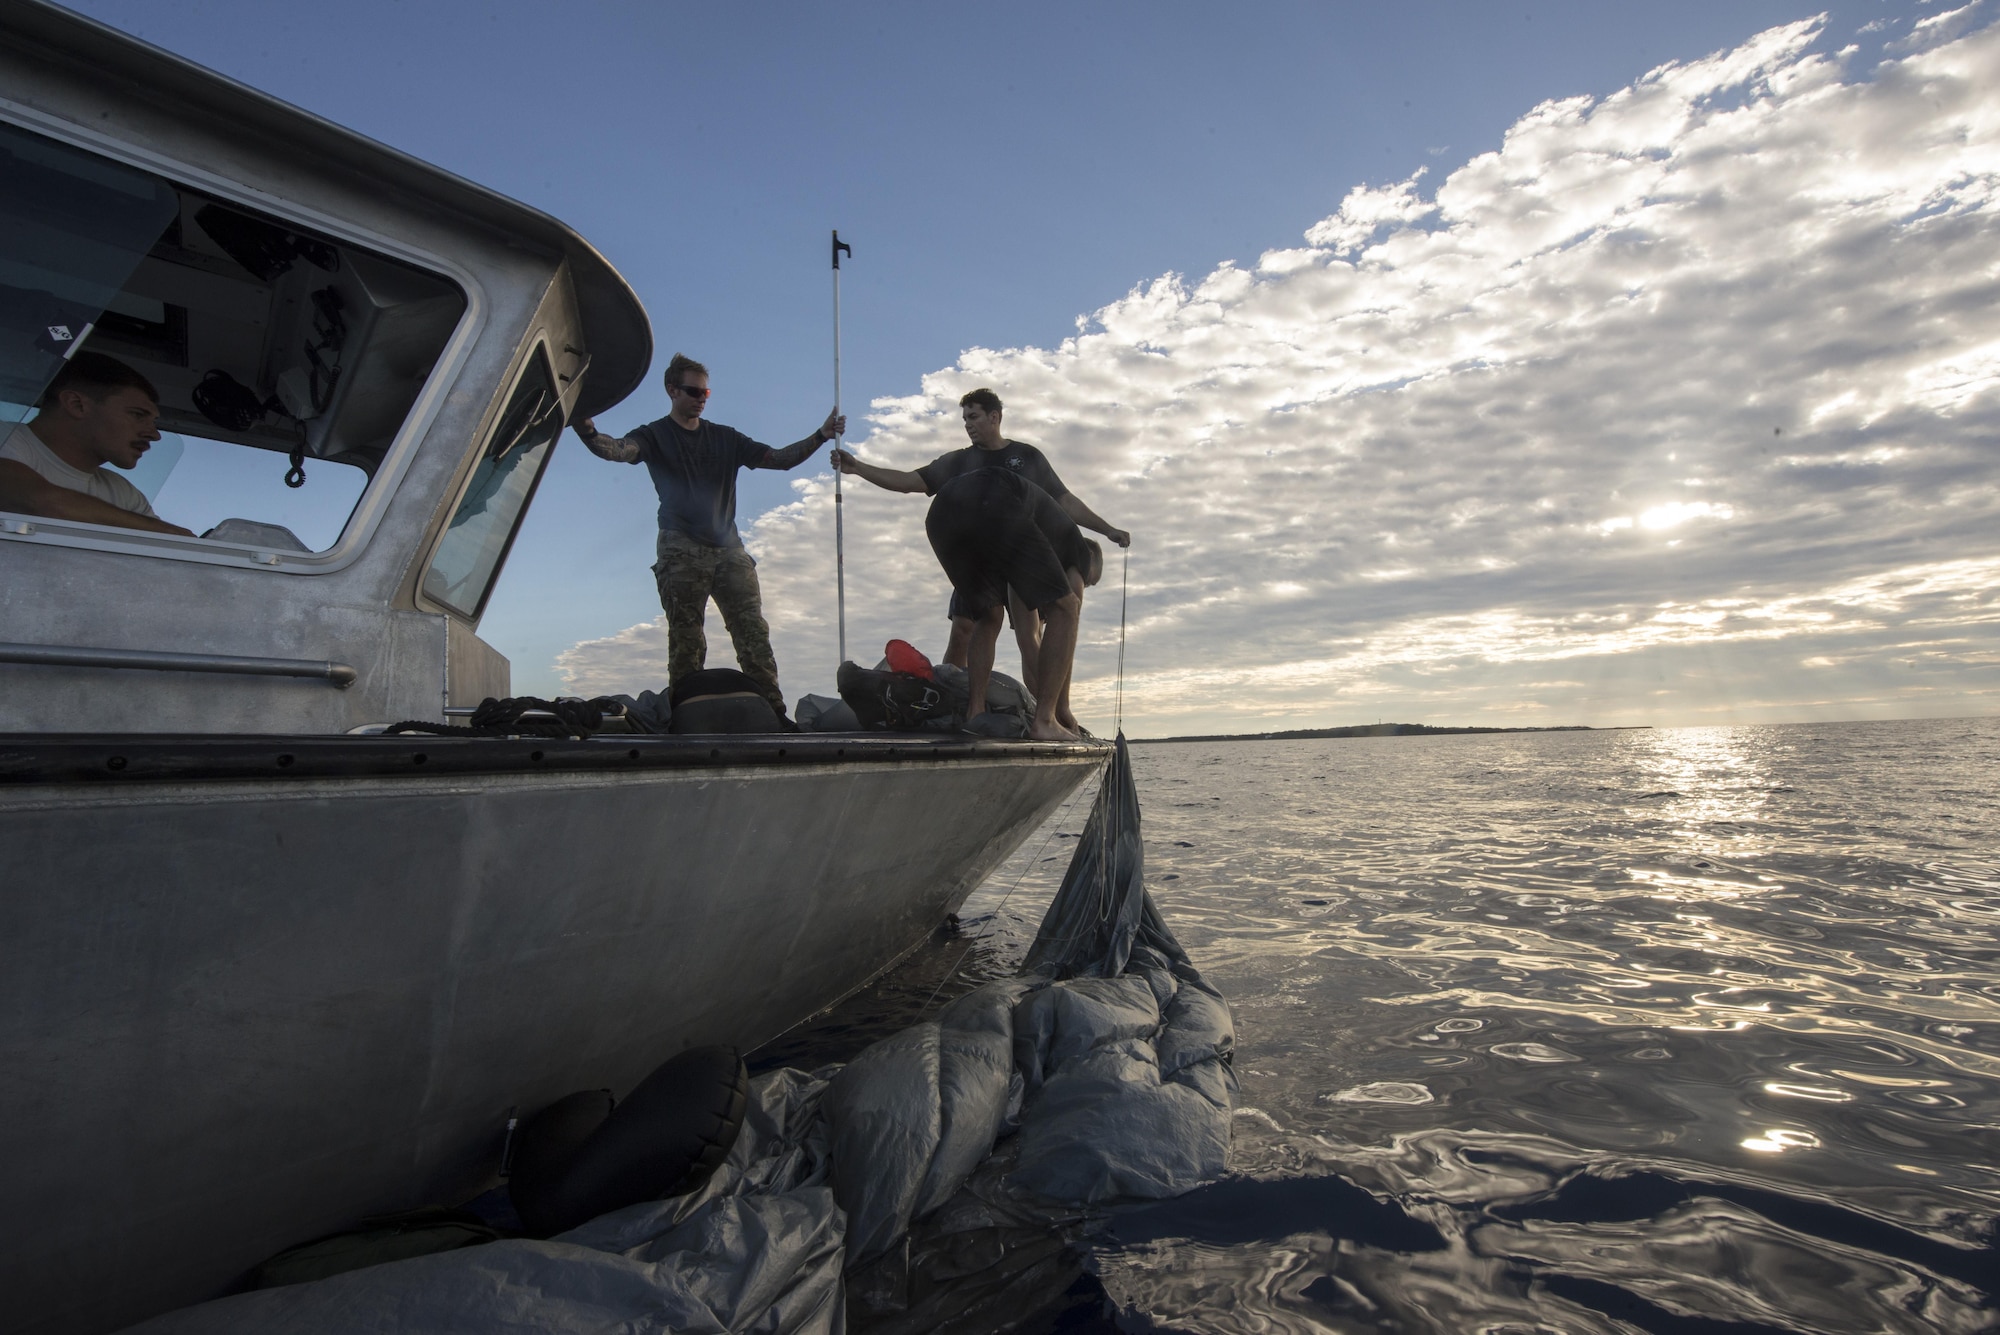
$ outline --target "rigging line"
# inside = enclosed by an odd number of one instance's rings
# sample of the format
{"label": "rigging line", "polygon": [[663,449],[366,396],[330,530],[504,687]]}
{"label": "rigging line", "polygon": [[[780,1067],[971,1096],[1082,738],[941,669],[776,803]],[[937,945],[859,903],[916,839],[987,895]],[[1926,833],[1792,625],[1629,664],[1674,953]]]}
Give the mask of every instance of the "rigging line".
{"label": "rigging line", "polygon": [[[1108,819],[1100,823],[1097,860],[1098,904],[1097,920],[1101,925],[1111,918],[1113,907],[1113,897],[1111,891],[1109,857],[1113,842],[1113,828],[1123,822]],[[1114,793],[1112,804],[1107,804],[1107,814],[1116,806],[1121,805],[1117,800],[1118,795]]]}
{"label": "rigging line", "polygon": [[951,980],[974,948],[997,933],[1002,909],[1029,872],[1039,865],[1042,854],[1062,827],[1080,799],[1082,788],[1071,797],[1052,823],[1053,827],[991,913],[993,925],[989,931],[969,941],[960,955],[934,989],[920,1010],[928,1012],[945,985]]}
{"label": "rigging line", "polygon": [[1123,550],[1123,573],[1121,577],[1121,608],[1117,665],[1114,724],[1114,737],[1122,732],[1122,705],[1124,692],[1127,624],[1127,607],[1129,587],[1130,548],[1128,544]]}
{"label": "rigging line", "polygon": [[[1130,548],[1128,544],[1123,550],[1121,582],[1121,607],[1114,710],[1114,737],[1122,736],[1122,704],[1124,691],[1126,638]],[[1109,856],[1114,822],[1106,820],[1099,831],[1099,847],[1097,861],[1097,923],[1102,924],[1110,918],[1112,910],[1112,898],[1109,879]]]}

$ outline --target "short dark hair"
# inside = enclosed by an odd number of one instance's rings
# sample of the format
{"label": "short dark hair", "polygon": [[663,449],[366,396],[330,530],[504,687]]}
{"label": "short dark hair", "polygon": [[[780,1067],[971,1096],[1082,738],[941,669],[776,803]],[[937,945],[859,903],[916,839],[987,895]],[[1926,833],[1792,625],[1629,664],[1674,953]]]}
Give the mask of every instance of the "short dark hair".
{"label": "short dark hair", "polygon": [[1002,402],[995,392],[988,388],[981,387],[970,391],[961,397],[959,404],[961,408],[975,404],[990,414],[1000,414],[1003,410]]}
{"label": "short dark hair", "polygon": [[122,388],[137,388],[158,406],[161,397],[153,384],[136,369],[108,355],[80,349],[70,357],[44,390],[38,401],[39,408],[54,407],[63,391],[76,390],[99,402]]}
{"label": "short dark hair", "polygon": [[676,351],[665,372],[663,383],[669,390],[684,387],[685,381],[684,377],[689,373],[698,373],[704,376],[709,374],[708,369],[701,363]]}

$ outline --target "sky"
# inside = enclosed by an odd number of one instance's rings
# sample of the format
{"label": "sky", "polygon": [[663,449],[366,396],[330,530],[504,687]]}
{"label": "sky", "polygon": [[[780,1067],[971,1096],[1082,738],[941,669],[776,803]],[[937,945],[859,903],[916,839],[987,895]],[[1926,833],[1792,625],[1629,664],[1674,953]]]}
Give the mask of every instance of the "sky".
{"label": "sky", "polygon": [[[599,424],[620,431],[665,412],[656,372],[677,348],[712,367],[711,417],[778,445],[810,432],[832,399],[829,227],[856,247],[843,273],[844,394],[859,455],[907,468],[961,445],[956,396],[984,384],[1006,399],[1008,434],[1041,445],[1071,488],[1136,541],[1086,600],[1075,700],[1086,725],[1110,724],[1124,603],[1126,731],[1137,736],[1395,721],[1523,726],[1734,723],[1991,714],[2000,700],[2000,317],[2000,4],[1576,4],[933,6],[436,5],[90,1],[82,11],[564,218],[630,278],[655,323],[656,375]],[[654,500],[643,470],[601,462],[568,438],[557,452],[480,632],[512,660],[517,692],[633,691],[664,682],[666,647],[650,573]],[[830,692],[835,652],[831,485],[821,456],[794,474],[745,474],[738,517],[759,566],[786,690]],[[923,500],[847,484],[849,656],[871,662],[891,635],[940,653],[948,589],[922,537]],[[717,616],[710,616],[711,662],[730,661]]]}

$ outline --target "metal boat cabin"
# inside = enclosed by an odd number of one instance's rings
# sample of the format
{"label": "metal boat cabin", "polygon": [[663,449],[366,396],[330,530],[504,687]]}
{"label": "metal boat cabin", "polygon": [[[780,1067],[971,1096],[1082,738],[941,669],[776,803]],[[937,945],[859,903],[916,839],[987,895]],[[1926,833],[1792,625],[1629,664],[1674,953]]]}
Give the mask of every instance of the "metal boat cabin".
{"label": "metal boat cabin", "polygon": [[0,438],[25,419],[66,358],[82,347],[129,363],[161,391],[161,438],[129,476],[164,518],[202,535],[186,537],[0,512],[0,732],[340,733],[372,721],[444,718],[444,708],[508,693],[508,662],[475,635],[486,602],[565,422],[622,400],[651,362],[650,325],[629,286],[586,242],[554,219],[88,21],[40,4],[9,4],[0,15]]}

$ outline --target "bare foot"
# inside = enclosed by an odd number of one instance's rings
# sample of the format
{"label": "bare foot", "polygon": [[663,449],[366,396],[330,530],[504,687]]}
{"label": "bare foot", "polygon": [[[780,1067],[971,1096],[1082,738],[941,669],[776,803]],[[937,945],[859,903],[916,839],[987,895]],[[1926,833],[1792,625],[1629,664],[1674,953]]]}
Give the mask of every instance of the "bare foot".
{"label": "bare foot", "polygon": [[1081,725],[1073,714],[1060,714],[1056,715],[1056,721],[1060,726],[1073,732],[1081,733]]}
{"label": "bare foot", "polygon": [[1080,740],[1076,734],[1055,723],[1044,724],[1038,720],[1034,720],[1029,723],[1028,736],[1030,740],[1074,742]]}

